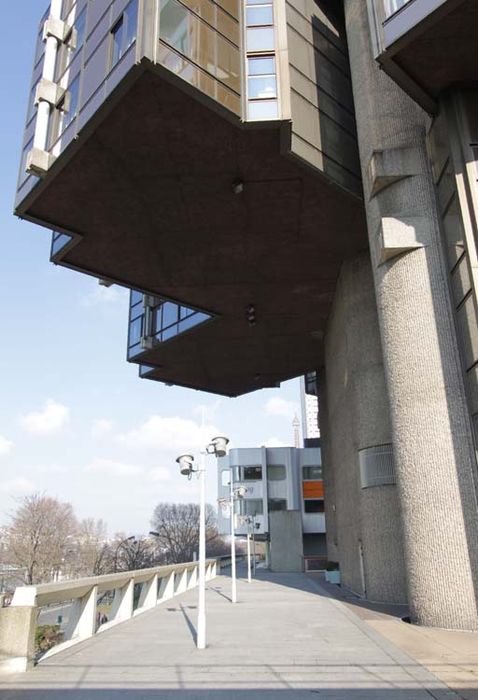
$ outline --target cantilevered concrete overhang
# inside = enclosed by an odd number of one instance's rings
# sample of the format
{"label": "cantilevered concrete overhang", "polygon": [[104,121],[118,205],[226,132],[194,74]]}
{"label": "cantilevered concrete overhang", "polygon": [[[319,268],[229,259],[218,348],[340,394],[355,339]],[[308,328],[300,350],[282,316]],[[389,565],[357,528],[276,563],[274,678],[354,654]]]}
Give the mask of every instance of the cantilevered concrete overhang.
{"label": "cantilevered concrete overhang", "polygon": [[[60,251],[54,262],[214,314],[214,319],[159,345],[140,361],[160,366],[157,379],[233,396],[274,384],[316,368],[322,362],[322,338],[342,260],[368,246],[362,201],[288,154],[290,125],[283,122],[245,126],[232,115],[227,118],[154,71],[141,66],[134,70],[116,102],[104,105],[17,210],[20,216],[75,236],[75,242]],[[256,325],[248,325],[247,306],[254,305]]]}
{"label": "cantilevered concrete overhang", "polygon": [[432,113],[437,110],[437,99],[441,92],[452,85],[477,83],[478,45],[476,38],[478,30],[478,3],[474,0],[410,0],[403,8],[384,21],[381,39],[382,48],[378,59],[386,72],[414,99],[426,110]]}

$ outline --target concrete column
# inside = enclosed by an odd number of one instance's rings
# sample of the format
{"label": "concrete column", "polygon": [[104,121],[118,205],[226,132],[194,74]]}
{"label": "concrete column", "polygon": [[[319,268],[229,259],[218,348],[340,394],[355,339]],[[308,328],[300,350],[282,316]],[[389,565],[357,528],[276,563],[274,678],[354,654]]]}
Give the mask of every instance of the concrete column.
{"label": "concrete column", "polygon": [[115,589],[114,597],[111,612],[111,619],[117,622],[123,621],[131,618],[133,614],[134,579],[131,579],[123,588]]}
{"label": "concrete column", "polygon": [[187,589],[187,585],[188,573],[186,568],[182,572],[177,574],[176,578],[174,594],[175,595],[185,592]]}
{"label": "concrete column", "polygon": [[0,608],[0,647],[2,659],[0,663],[2,671],[12,673],[23,672],[33,667],[33,663],[35,651],[35,635],[38,613],[38,608],[34,606],[11,606],[4,608]]}
{"label": "concrete column", "polygon": [[147,581],[143,583],[142,589],[139,600],[138,606],[138,610],[144,610],[152,608],[156,606],[157,602],[158,574],[155,574],[152,578]]}
{"label": "concrete column", "polygon": [[[194,588],[197,584],[198,576],[198,572],[197,568],[195,568],[188,571],[188,581],[187,588],[190,589]],[[206,571],[206,581],[207,579],[207,575],[209,568]]]}
{"label": "concrete column", "polygon": [[478,527],[476,495],[472,473],[476,467],[469,416],[467,411],[440,237],[434,190],[425,145],[426,115],[378,67],[372,56],[366,1],[344,0],[370,245],[391,414],[395,462],[402,512],[409,601],[412,620],[420,624],[460,629],[477,629]]}
{"label": "concrete column", "polygon": [[321,401],[320,421],[325,430],[324,469],[328,543],[332,537],[329,559],[339,561],[343,583],[361,596],[380,602],[406,603],[406,592],[401,517],[396,485],[392,482],[376,484],[369,488],[362,488],[359,465],[361,450],[378,448],[391,443],[391,429],[371,265],[368,253],[364,252],[360,257],[344,262],[337,285],[325,336],[325,377],[327,393],[325,406]]}
{"label": "concrete column", "polygon": [[86,639],[94,635],[96,630],[97,599],[98,595],[98,590],[97,586],[93,586],[93,588],[82,598],[75,600],[70,609],[68,625],[65,631],[65,641],[75,638]]}
{"label": "concrete column", "polygon": [[174,595],[175,587],[175,575],[174,571],[167,576],[161,578],[158,596],[158,602],[160,602],[171,599]]}

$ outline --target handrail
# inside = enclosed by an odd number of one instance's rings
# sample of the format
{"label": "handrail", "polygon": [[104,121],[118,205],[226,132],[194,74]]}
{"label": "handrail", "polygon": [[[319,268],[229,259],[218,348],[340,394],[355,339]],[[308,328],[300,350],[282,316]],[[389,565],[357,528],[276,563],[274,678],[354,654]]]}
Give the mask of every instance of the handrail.
{"label": "handrail", "polygon": [[[39,610],[42,606],[72,601],[68,611],[68,621],[63,634],[63,641],[44,654],[43,659],[125,621],[197,586],[198,580],[198,561],[84,578],[44,584],[17,587],[10,606],[0,609],[0,652],[8,658],[1,664],[13,671],[24,671],[33,665],[35,652],[34,640]],[[101,624],[97,608],[99,595],[110,590],[114,592],[109,619]],[[218,568],[228,565],[222,557],[206,559],[206,582],[216,577]],[[142,584],[135,609],[135,588],[136,584]]]}
{"label": "handrail", "polygon": [[[161,579],[172,572],[179,573],[197,568],[198,562],[188,562],[180,564],[167,565],[145,569],[125,571],[93,577],[88,577],[34,585],[21,586],[16,588],[12,599],[11,606],[41,606],[82,597],[94,586],[98,586],[98,592],[102,592],[123,587],[130,579],[134,579],[136,583],[142,583],[156,575]],[[206,560],[206,565],[216,562],[216,558]]]}

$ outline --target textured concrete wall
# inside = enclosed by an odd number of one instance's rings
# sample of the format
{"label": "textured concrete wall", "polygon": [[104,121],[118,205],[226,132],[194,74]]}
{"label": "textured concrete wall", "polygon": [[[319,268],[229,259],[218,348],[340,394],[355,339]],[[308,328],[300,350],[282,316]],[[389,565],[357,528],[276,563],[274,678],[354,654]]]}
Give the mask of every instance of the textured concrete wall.
{"label": "textured concrete wall", "polygon": [[272,571],[286,572],[303,571],[302,517],[300,511],[291,511],[272,511],[269,515],[270,541],[270,567]]}
{"label": "textured concrete wall", "polygon": [[7,607],[5,608],[0,608],[0,657],[4,657],[18,661],[17,670],[24,670],[33,664],[34,648],[34,639],[36,624],[37,609],[30,607]]}
{"label": "textured concrete wall", "polygon": [[[471,436],[470,421],[465,399],[440,236],[434,191],[425,145],[426,116],[376,65],[372,56],[366,4],[363,0],[344,0],[369,234],[392,423],[395,464],[402,511],[409,600],[412,619],[420,624],[453,628],[477,629],[478,547],[478,512],[472,471],[476,466]],[[375,193],[369,167],[373,154],[378,151],[405,165],[400,174],[408,176]]]}
{"label": "textured concrete wall", "polygon": [[[324,470],[326,481],[327,534],[337,539],[336,550],[344,584],[358,593],[376,601],[405,602],[406,596],[401,520],[396,487],[392,485],[361,489],[358,451],[367,447],[389,443],[391,439],[391,430],[371,266],[368,252],[356,259],[344,263],[337,287],[325,341],[327,400],[326,413],[330,431],[326,425],[324,460]],[[332,521],[329,534],[329,518],[332,512],[335,517]],[[332,477],[333,484],[332,494],[328,489]],[[321,410],[320,414],[321,422],[325,412]]]}
{"label": "textured concrete wall", "polygon": [[326,526],[327,557],[329,561],[339,561],[338,546],[338,538],[336,514],[336,509],[335,474],[332,467],[331,456],[331,435],[328,417],[328,407],[326,374],[324,368],[317,373],[319,409],[319,424],[321,435],[321,451],[325,497],[324,501]]}

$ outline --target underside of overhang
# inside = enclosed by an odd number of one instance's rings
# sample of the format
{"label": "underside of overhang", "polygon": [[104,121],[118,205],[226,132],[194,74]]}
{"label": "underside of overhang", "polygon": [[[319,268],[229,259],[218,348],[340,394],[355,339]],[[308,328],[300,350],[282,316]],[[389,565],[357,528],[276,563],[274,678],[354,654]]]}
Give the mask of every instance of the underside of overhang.
{"label": "underside of overhang", "polygon": [[[322,340],[341,261],[368,246],[362,202],[318,174],[288,158],[284,135],[289,130],[279,123],[251,127],[232,122],[156,74],[146,70],[88,136],[79,140],[72,155],[55,177],[54,170],[20,214],[45,225],[79,235],[78,244],[67,248],[58,263],[212,313],[215,319],[154,348],[140,361],[160,366],[160,380],[229,395],[245,393],[315,369],[321,362]],[[248,324],[247,309],[254,305],[256,325]]]}
{"label": "underside of overhang", "polygon": [[[428,111],[436,111],[438,97],[443,90],[457,84],[477,83],[476,69],[478,58],[478,44],[476,37],[478,26],[478,3],[474,0],[461,0],[447,3],[429,16],[426,20],[405,34],[388,48],[378,59],[385,69],[399,85]],[[449,7],[454,8],[448,12]]]}

